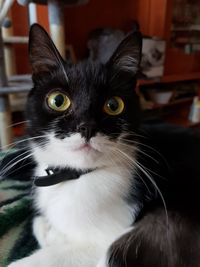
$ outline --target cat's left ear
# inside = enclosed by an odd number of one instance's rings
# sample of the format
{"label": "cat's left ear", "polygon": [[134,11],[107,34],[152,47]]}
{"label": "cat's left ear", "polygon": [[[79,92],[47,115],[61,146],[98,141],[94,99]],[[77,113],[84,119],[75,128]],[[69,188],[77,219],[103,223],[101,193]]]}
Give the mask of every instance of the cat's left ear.
{"label": "cat's left ear", "polygon": [[33,74],[36,74],[46,72],[51,72],[53,69],[58,68],[63,68],[63,65],[64,61],[61,56],[47,32],[38,24],[33,24],[30,29],[29,38],[29,55],[30,61],[32,68]]}
{"label": "cat's left ear", "polygon": [[134,77],[137,73],[139,69],[141,59],[142,43],[142,35],[139,31],[135,31],[135,32],[130,33],[119,45],[112,56],[107,64],[110,67],[115,71],[129,74]]}

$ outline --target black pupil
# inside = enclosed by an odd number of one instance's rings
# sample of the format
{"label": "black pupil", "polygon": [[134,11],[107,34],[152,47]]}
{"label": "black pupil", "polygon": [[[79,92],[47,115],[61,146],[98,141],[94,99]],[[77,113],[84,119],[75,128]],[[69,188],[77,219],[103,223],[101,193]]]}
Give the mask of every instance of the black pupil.
{"label": "black pupil", "polygon": [[108,102],[108,104],[107,104],[110,109],[110,110],[115,111],[117,110],[119,105],[117,100],[115,98],[111,98]]}
{"label": "black pupil", "polygon": [[63,105],[64,101],[64,96],[60,94],[58,95],[54,98],[54,102],[55,106],[59,108],[60,107]]}

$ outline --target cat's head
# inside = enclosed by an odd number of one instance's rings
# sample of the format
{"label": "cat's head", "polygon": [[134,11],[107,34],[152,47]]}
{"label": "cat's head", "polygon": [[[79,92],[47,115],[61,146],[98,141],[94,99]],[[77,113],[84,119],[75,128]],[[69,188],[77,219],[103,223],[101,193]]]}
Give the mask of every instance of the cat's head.
{"label": "cat's head", "polygon": [[[137,32],[129,34],[120,44],[110,59],[105,65],[101,65],[94,63],[82,63],[72,66],[68,66],[62,58],[49,36],[41,26],[36,24],[31,27],[29,43],[29,52],[33,73],[33,80],[34,86],[29,95],[27,105],[28,131],[30,136],[33,137],[31,144],[36,159],[49,166],[62,167],[68,166],[75,168],[94,168],[109,164],[115,161],[116,164],[119,153],[133,153],[133,146],[128,146],[125,140],[131,137],[138,129],[140,115],[139,102],[135,91],[136,77],[140,64],[142,41],[141,34]],[[126,157],[122,154],[122,158]]]}

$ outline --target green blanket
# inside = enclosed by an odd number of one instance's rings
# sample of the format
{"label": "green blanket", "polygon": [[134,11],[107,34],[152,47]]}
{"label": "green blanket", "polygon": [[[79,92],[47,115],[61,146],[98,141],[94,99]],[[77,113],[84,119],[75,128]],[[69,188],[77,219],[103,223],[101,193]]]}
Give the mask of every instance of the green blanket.
{"label": "green blanket", "polygon": [[[12,179],[0,180],[0,267],[4,267],[14,260],[19,259],[28,255],[37,248],[37,243],[32,234],[32,220],[33,214],[31,194],[31,182],[23,181],[12,180]],[[2,157],[2,153],[0,156]]]}

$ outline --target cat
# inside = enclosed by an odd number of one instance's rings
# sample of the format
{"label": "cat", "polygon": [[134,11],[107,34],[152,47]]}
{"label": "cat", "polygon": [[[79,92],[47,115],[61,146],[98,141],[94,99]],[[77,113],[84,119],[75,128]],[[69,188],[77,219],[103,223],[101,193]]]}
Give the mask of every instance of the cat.
{"label": "cat", "polygon": [[136,154],[135,145],[129,145],[123,142],[123,138],[127,138],[129,134],[134,135],[139,125],[139,104],[138,97],[133,89],[136,84],[135,75],[139,69],[142,41],[141,35],[138,31],[126,37],[118,47],[112,57],[106,65],[96,65],[92,63],[83,63],[68,68],[53,43],[45,31],[37,24],[30,28],[29,47],[30,61],[32,66],[34,87],[29,94],[26,111],[28,122],[28,132],[31,138],[30,147],[37,165],[35,176],[46,176],[46,168],[58,168],[63,169],[68,168],[85,172],[79,178],[47,187],[37,187],[35,193],[35,206],[39,214],[33,221],[33,231],[41,248],[30,256],[8,266],[74,266],[97,266],[105,254],[110,244],[131,226],[138,209],[137,205],[127,200],[135,166],[127,160]]}
{"label": "cat", "polygon": [[[189,130],[169,128],[170,126],[153,125],[140,127],[141,115],[139,100],[135,88],[141,60],[142,37],[140,32],[132,32],[121,42],[107,63],[103,65],[91,62],[68,66],[62,58],[49,36],[41,26],[35,24],[30,28],[29,45],[29,52],[33,73],[34,86],[29,95],[26,109],[31,153],[36,163],[35,177],[34,202],[37,214],[33,222],[33,232],[40,246],[32,255],[12,263],[8,267],[44,267],[63,266],[78,267],[119,267],[126,266],[171,267],[186,266],[195,267],[200,266],[200,258],[198,254],[200,246],[199,233],[199,175],[200,137]],[[59,183],[51,182],[55,177],[59,173]],[[195,231],[194,235],[190,234],[191,229]]]}

